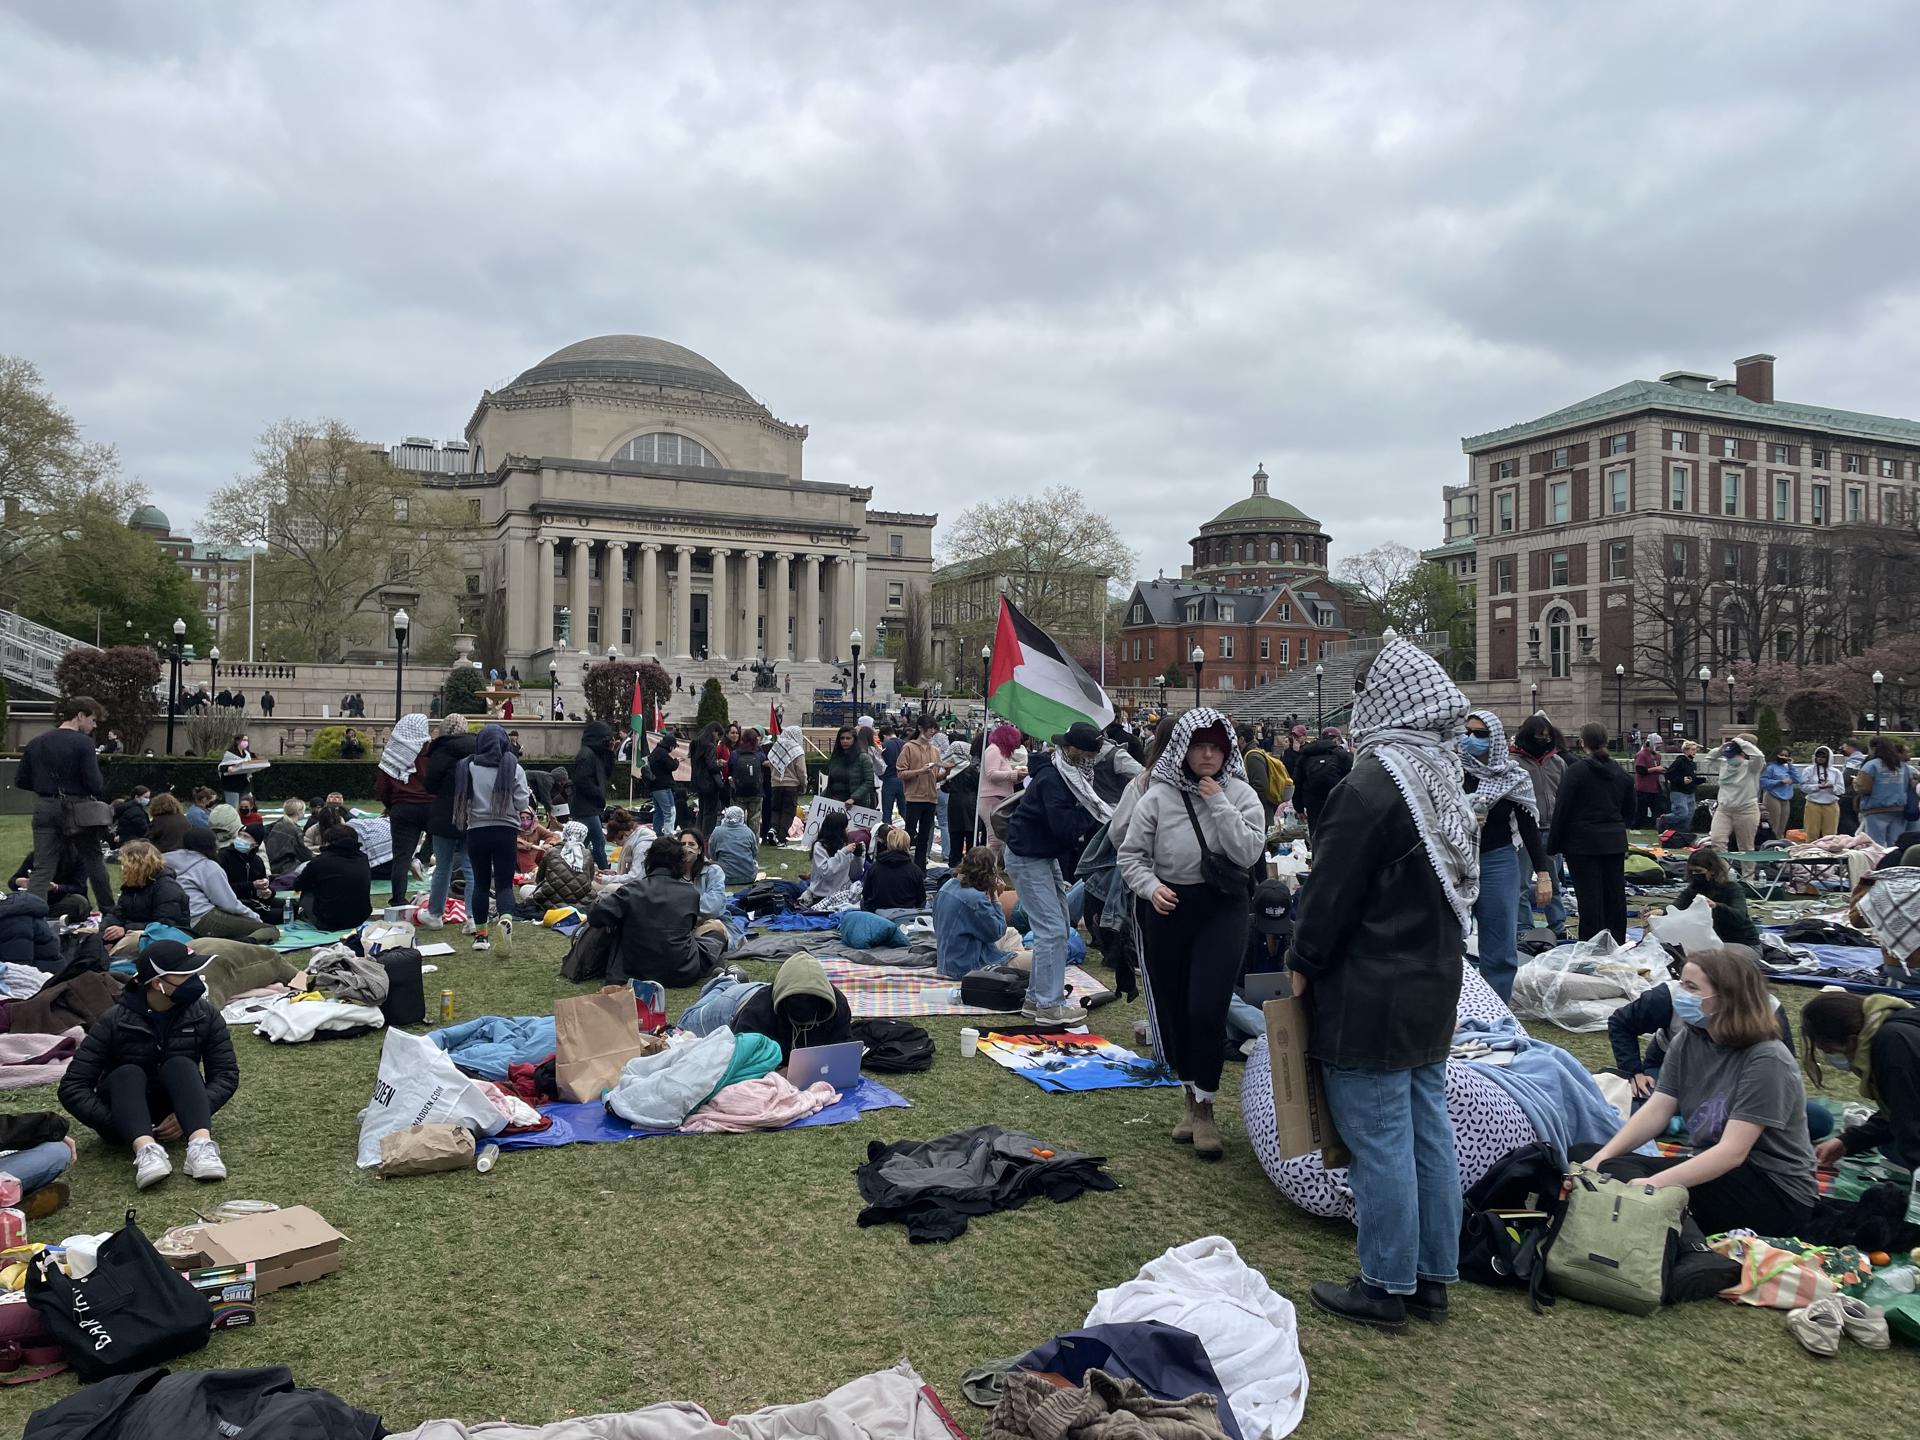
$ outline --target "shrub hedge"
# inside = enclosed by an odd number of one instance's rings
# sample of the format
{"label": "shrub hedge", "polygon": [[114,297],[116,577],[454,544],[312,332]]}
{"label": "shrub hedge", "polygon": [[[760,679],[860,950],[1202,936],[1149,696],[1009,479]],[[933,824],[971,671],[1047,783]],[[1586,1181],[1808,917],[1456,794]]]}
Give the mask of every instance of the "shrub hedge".
{"label": "shrub hedge", "polygon": [[[262,806],[290,798],[306,799],[337,790],[350,799],[367,799],[373,796],[377,764],[372,760],[355,761],[296,759],[275,759],[270,768],[253,776],[253,795]],[[224,789],[215,761],[193,757],[153,758],[130,755],[101,756],[103,774],[110,797],[125,796],[137,785],[145,784],[156,793],[164,789],[185,797],[197,785],[205,785],[218,791]]]}

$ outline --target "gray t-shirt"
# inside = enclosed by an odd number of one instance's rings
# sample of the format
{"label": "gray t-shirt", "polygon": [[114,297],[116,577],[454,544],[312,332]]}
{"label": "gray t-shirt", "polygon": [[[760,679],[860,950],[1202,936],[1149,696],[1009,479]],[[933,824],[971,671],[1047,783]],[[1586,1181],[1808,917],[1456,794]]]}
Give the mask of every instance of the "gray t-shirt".
{"label": "gray t-shirt", "polygon": [[1776,1038],[1738,1050],[1721,1046],[1698,1028],[1683,1027],[1661,1065],[1657,1090],[1674,1098],[1696,1152],[1718,1144],[1729,1120],[1745,1121],[1762,1127],[1747,1160],[1791,1199],[1810,1205],[1816,1198],[1815,1162],[1806,1121],[1806,1098],[1798,1067],[1786,1045]]}

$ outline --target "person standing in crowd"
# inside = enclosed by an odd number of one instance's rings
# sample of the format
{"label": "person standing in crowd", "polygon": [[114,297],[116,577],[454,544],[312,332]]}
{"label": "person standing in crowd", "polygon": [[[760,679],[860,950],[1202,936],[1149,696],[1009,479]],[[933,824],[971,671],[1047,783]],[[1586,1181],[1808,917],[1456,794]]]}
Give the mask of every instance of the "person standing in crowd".
{"label": "person standing in crowd", "polygon": [[[1512,752],[1516,763],[1532,782],[1544,850],[1567,761],[1560,753],[1562,737],[1545,715],[1529,715],[1516,731]],[[1526,887],[1521,890],[1518,931],[1522,939],[1533,930],[1536,907],[1544,913],[1547,925],[1556,940],[1565,940],[1567,911],[1563,895],[1566,887],[1563,862],[1558,855],[1548,851],[1546,856],[1551,888],[1545,905],[1537,906]]]}
{"label": "person standing in crowd", "polygon": [[1267,833],[1261,797],[1248,782],[1231,727],[1218,711],[1203,706],[1184,713],[1156,762],[1150,783],[1133,807],[1118,857],[1119,870],[1135,898],[1152,1026],[1159,1055],[1183,1085],[1186,1110],[1170,1136],[1176,1144],[1191,1144],[1198,1159],[1219,1159],[1225,1150],[1212,1112],[1222,1071],[1227,1015],[1246,946],[1254,867],[1262,858]]}
{"label": "person standing in crowd", "polygon": [[260,708],[265,718],[272,719],[277,702],[271,690],[263,690],[260,700]]}
{"label": "person standing in crowd", "polygon": [[[1534,905],[1547,906],[1553,888],[1539,825],[1539,811],[1530,776],[1510,754],[1501,720],[1490,710],[1474,710],[1468,715],[1460,744],[1467,794],[1479,826],[1479,891],[1474,905],[1477,970],[1504,1003],[1509,1001],[1519,964],[1517,941],[1521,913],[1531,916]],[[1523,881],[1520,860],[1522,850],[1529,861],[1529,878]]]}
{"label": "person standing in crowd", "polygon": [[1900,743],[1883,736],[1873,741],[1871,758],[1860,767],[1853,784],[1861,828],[1870,839],[1883,847],[1891,847],[1907,826],[1905,816],[1914,788],[1913,778],[1907,764],[1907,750]]}
{"label": "person standing in crowd", "polygon": [[1721,762],[1713,822],[1707,843],[1716,850],[1751,851],[1755,845],[1760,812],[1759,787],[1765,758],[1751,735],[1741,734],[1728,741],[1721,749]]}
{"label": "person standing in crowd", "polygon": [[1849,835],[1857,833],[1860,827],[1854,780],[1868,758],[1863,747],[1851,735],[1842,740],[1840,762],[1845,781],[1841,790],[1840,833]]}
{"label": "person standing in crowd", "polygon": [[462,827],[456,821],[455,810],[461,787],[461,767],[474,754],[476,741],[465,715],[455,713],[443,718],[428,751],[426,785],[433,798],[428,827],[432,845],[433,867],[427,904],[417,913],[417,923],[429,929],[442,928],[456,862],[462,866],[469,906],[476,891],[471,861],[464,848]]}
{"label": "person standing in crowd", "polygon": [[781,730],[768,750],[766,765],[771,801],[766,819],[764,836],[768,844],[781,845],[787,843],[796,815],[799,795],[805,789],[808,779],[804,736],[798,728]]}
{"label": "person standing in crowd", "polygon": [[[471,756],[458,762],[455,773],[453,819],[474,872],[468,896],[475,952],[492,949],[489,922],[493,908],[498,908],[499,931],[510,950],[513,937],[513,889],[518,813],[530,803],[531,791],[524,770],[511,754],[504,726],[489,723],[481,728]],[[580,783],[576,760],[576,797]],[[586,823],[584,814],[576,816],[576,823]]]}
{"label": "person standing in crowd", "polygon": [[692,743],[690,758],[692,787],[696,800],[697,815],[693,819],[703,837],[709,834],[717,822],[723,804],[726,787],[725,767],[719,755],[724,732],[716,721],[706,727]]}
{"label": "person standing in crowd", "polygon": [[[580,745],[570,772],[569,818],[586,826],[593,860],[597,870],[608,866],[604,829],[604,814],[607,802],[606,790],[612,767],[613,738],[611,727],[596,719],[584,727]],[[516,760],[514,770],[524,775]]]}
{"label": "person standing in crowd", "polygon": [[238,1091],[240,1073],[227,1026],[210,1000],[200,974],[211,962],[178,942],[162,940],[150,944],[137,955],[135,980],[88,1031],[60,1082],[57,1096],[69,1113],[109,1141],[132,1146],[137,1189],[145,1190],[172,1174],[166,1143],[186,1140],[185,1172],[196,1181],[222,1181],[229,1175],[211,1131],[213,1115]]}
{"label": "person standing in crowd", "polygon": [[180,848],[166,855],[167,867],[187,896],[191,918],[190,931],[196,937],[235,939],[257,944],[271,944],[279,938],[277,927],[267,923],[235,894],[218,859],[216,836],[210,828],[199,826],[189,828]]}
{"label": "person standing in crowd", "polygon": [[385,808],[390,827],[392,850],[389,877],[392,905],[406,905],[415,854],[431,820],[433,796],[425,781],[430,727],[425,714],[409,712],[396,723],[381,756],[375,779],[375,795]]}
{"label": "person standing in crowd", "polygon": [[1480,856],[1476,818],[1466,793],[1459,749],[1469,704],[1435,659],[1404,639],[1388,640],[1363,674],[1351,713],[1358,758],[1343,783],[1327,797],[1315,821],[1315,863],[1299,894],[1287,963],[1309,1018],[1309,1053],[1321,1064],[1332,1117],[1353,1155],[1348,1177],[1355,1199],[1360,1273],[1345,1284],[1316,1282],[1309,1291],[1313,1305],[1334,1316],[1392,1332],[1404,1331],[1410,1315],[1433,1322],[1447,1318],[1447,1287],[1457,1281],[1462,1189],[1444,1078],[1462,983],[1464,932],[1477,894]]}
{"label": "person standing in crowd", "polygon": [[679,739],[671,729],[663,730],[647,757],[646,766],[648,788],[653,807],[656,835],[672,831],[675,819],[674,779],[678,763],[675,754]]}
{"label": "person standing in crowd", "polygon": [[1070,927],[1061,862],[1070,868],[1084,848],[1089,832],[1111,814],[1093,789],[1092,768],[1103,742],[1099,729],[1082,720],[1052,740],[1053,753],[1037,752],[1030,756],[1031,775],[1019,805],[1013,811],[1004,848],[1004,863],[1030,922],[1034,938],[1032,969],[1023,1014],[1044,1024],[1074,1025],[1085,1020],[1086,1010],[1066,998],[1065,975]]}
{"label": "person standing in crowd", "polygon": [[1634,828],[1654,827],[1665,810],[1662,796],[1664,774],[1661,756],[1649,739],[1644,741],[1633,757],[1634,814],[1631,823]]}
{"label": "person standing in crowd", "polygon": [[348,761],[357,761],[365,758],[366,750],[364,742],[353,727],[347,727],[340,743],[339,758]]}
{"label": "person standing in crowd", "polygon": [[1663,828],[1687,830],[1692,826],[1697,802],[1696,797],[1699,780],[1696,742],[1687,739],[1668,766],[1666,776],[1669,798],[1669,810],[1659,821]]}
{"label": "person standing in crowd", "polygon": [[1264,824],[1269,831],[1272,827],[1276,810],[1291,782],[1284,765],[1278,758],[1256,744],[1251,726],[1243,722],[1236,727],[1238,751],[1246,771],[1247,782],[1260,799]]}
{"label": "person standing in crowd", "polygon": [[102,851],[108,825],[82,825],[77,806],[105,799],[105,784],[91,737],[104,711],[90,695],[64,698],[57,707],[58,726],[30,740],[23,750],[13,783],[15,788],[36,795],[31,821],[34,854],[27,892],[46,901],[63,851],[75,846],[100,909],[109,910],[115,903]]}
{"label": "person standing in crowd", "polygon": [[1628,848],[1627,828],[1634,811],[1634,783],[1610,755],[1605,727],[1591,721],[1581,729],[1581,740],[1586,753],[1568,765],[1558,793],[1546,849],[1565,857],[1575,890],[1579,919],[1579,939],[1586,940],[1608,930],[1624,945],[1626,938],[1624,859]]}
{"label": "person standing in crowd", "polygon": [[173,851],[179,847],[191,825],[178,798],[169,792],[164,791],[154,796],[148,810],[150,825],[147,839],[164,853]]}
{"label": "person standing in crowd", "polygon": [[985,736],[977,733],[969,739],[964,738],[964,732],[956,731],[948,749],[949,773],[945,785],[949,826],[943,833],[944,858],[950,867],[956,866],[976,843],[982,753],[985,743]]}
{"label": "person standing in crowd", "polygon": [[237,810],[242,798],[252,795],[252,770],[243,767],[250,766],[254,760],[248,735],[237,735],[219,762],[219,772],[223,782],[225,803]]}
{"label": "person standing in crowd", "polygon": [[1834,764],[1831,749],[1825,745],[1814,748],[1811,764],[1799,767],[1796,773],[1796,782],[1803,794],[1803,827],[1808,841],[1815,841],[1839,832],[1841,800],[1847,781],[1841,769]]}
{"label": "person standing in crowd", "polygon": [[896,810],[904,816],[904,783],[899,771],[899,758],[905,744],[904,738],[889,725],[883,727],[880,745],[881,781],[880,798],[881,823],[893,824]]}
{"label": "person standing in crowd", "polygon": [[[1708,1235],[1745,1228],[1767,1236],[1796,1236],[1811,1217],[1817,1195],[1814,1154],[1808,1131],[1805,1092],[1793,1054],[1783,1042],[1765,980],[1748,955],[1725,949],[1690,952],[1672,998],[1676,1015],[1685,1023],[1665,1053],[1653,1093],[1604,1146],[1575,1146],[1570,1157],[1592,1169],[1655,1187],[1684,1186],[1692,1215]],[[1694,1152],[1689,1158],[1645,1157],[1633,1153],[1665,1132],[1675,1115],[1684,1122]]]}
{"label": "person standing in crowd", "polygon": [[757,729],[749,728],[742,731],[728,761],[728,773],[735,799],[733,808],[739,809],[751,835],[757,838],[762,814],[762,781],[765,768],[765,757],[760,748],[760,736]]}
{"label": "person standing in crowd", "polygon": [[979,832],[996,858],[1004,858],[1003,842],[993,834],[990,821],[993,812],[1010,798],[1025,774],[1011,760],[1022,739],[1018,728],[1009,723],[1003,722],[993,728],[982,751],[977,791],[976,810]]}
{"label": "person standing in crowd", "polygon": [[1828,1070],[1853,1076],[1864,1099],[1876,1107],[1875,1114],[1815,1148],[1819,1163],[1832,1167],[1844,1156],[1875,1150],[1908,1170],[1920,1170],[1920,1009],[1897,997],[1824,990],[1810,999],[1801,1015],[1804,1072],[1816,1087],[1826,1086]]}
{"label": "person standing in crowd", "polygon": [[935,742],[939,722],[930,714],[922,714],[916,722],[917,735],[897,752],[894,763],[901,790],[901,803],[912,847],[914,865],[923,872],[928,862],[937,818],[937,802],[941,756]]}
{"label": "person standing in crowd", "polygon": [[873,805],[876,792],[871,754],[859,746],[856,729],[843,725],[837,732],[826,770],[826,797],[850,805]]}
{"label": "person standing in crowd", "polygon": [[1798,773],[1792,762],[1790,751],[1782,745],[1764,768],[1760,777],[1760,800],[1774,838],[1783,840],[1789,827],[1792,800],[1798,781]]}
{"label": "person standing in crowd", "polygon": [[1341,742],[1339,729],[1328,725],[1317,739],[1303,746],[1290,768],[1294,784],[1294,806],[1305,822],[1311,842],[1318,813],[1334,789],[1354,767],[1354,757]]}

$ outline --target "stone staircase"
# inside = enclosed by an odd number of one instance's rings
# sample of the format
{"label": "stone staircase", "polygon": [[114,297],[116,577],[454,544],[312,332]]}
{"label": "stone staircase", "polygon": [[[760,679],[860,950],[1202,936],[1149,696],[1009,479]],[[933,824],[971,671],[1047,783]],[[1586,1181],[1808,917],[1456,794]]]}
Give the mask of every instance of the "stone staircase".
{"label": "stone staircase", "polygon": [[[1344,725],[1350,715],[1354,676],[1379,650],[1379,638],[1350,641],[1340,652],[1318,662],[1325,673],[1317,677],[1312,670],[1300,670],[1270,684],[1222,698],[1215,705],[1232,720],[1256,725],[1264,719],[1277,724],[1291,713],[1311,730],[1318,724]],[[1446,636],[1437,633],[1411,637],[1426,652],[1438,655],[1446,649]],[[1325,709],[1317,707],[1317,697]]]}
{"label": "stone staircase", "polygon": [[0,676],[14,693],[25,691],[57,698],[59,690],[55,672],[61,660],[70,650],[83,647],[85,642],[27,620],[15,612],[0,610]]}

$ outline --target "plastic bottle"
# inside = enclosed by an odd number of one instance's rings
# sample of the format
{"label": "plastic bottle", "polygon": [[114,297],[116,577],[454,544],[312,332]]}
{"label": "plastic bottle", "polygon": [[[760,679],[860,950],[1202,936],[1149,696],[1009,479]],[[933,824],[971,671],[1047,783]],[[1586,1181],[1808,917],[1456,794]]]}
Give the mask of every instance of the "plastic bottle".
{"label": "plastic bottle", "polygon": [[498,1144],[488,1143],[481,1148],[476,1157],[476,1168],[479,1173],[486,1174],[490,1172],[494,1165],[500,1152]]}

